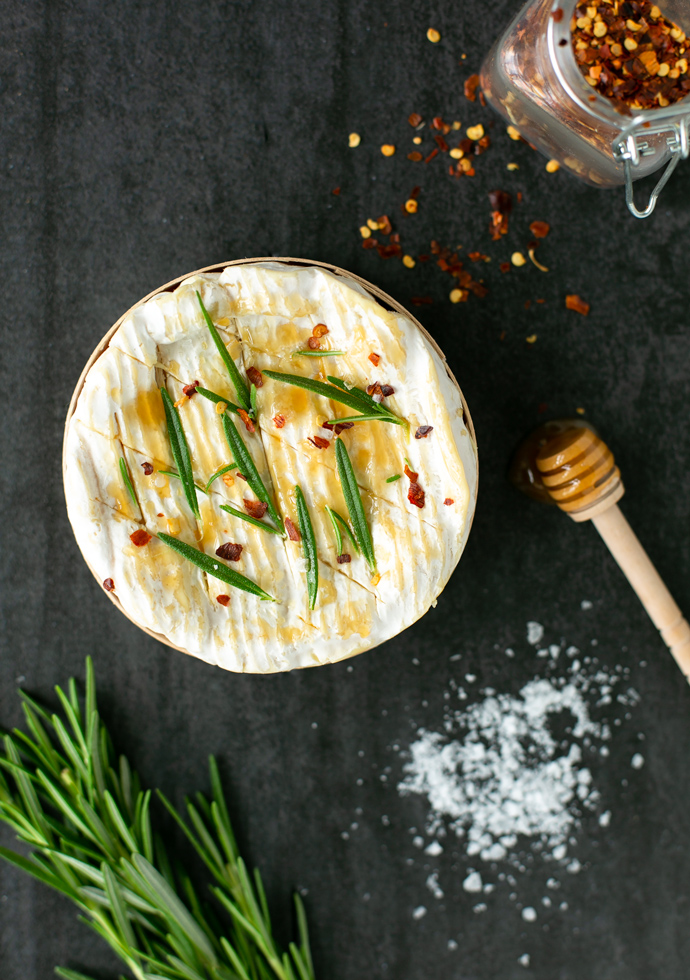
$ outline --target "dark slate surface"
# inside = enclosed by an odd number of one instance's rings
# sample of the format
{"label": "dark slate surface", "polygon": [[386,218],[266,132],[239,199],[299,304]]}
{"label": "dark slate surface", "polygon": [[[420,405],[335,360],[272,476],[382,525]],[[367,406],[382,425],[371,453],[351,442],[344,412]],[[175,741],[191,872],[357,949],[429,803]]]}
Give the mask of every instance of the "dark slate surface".
{"label": "dark slate surface", "polygon": [[[625,213],[621,192],[600,192],[544,171],[544,161],[496,126],[474,179],[451,180],[443,158],[425,167],[408,163],[410,111],[491,125],[491,112],[463,100],[462,85],[518,4],[513,0],[456,4],[222,0],[199,3],[26,0],[2,8],[0,34],[2,249],[2,638],[0,718],[5,726],[19,723],[16,681],[43,698],[94,655],[106,718],[147,782],[178,796],[206,785],[205,757],[215,751],[223,762],[240,837],[251,859],[260,862],[282,934],[288,929],[290,888],[305,887],[318,975],[338,980],[393,976],[398,980],[637,980],[686,978],[690,952],[688,755],[690,704],[687,686],[595,532],[518,496],[504,480],[511,448],[537,422],[585,407],[617,454],[628,490],[623,508],[680,603],[690,608],[687,469],[690,462],[688,287],[690,165],[677,172],[652,220],[637,223]],[[116,612],[93,580],[74,544],[65,513],[60,476],[61,439],[67,403],[84,362],[106,329],[138,298],[172,277],[219,260],[272,253],[331,261],[368,278],[407,304],[414,294],[434,297],[420,316],[447,354],[472,408],[481,451],[481,494],[467,554],[435,610],[400,638],[352,663],[269,678],[225,674],[154,643]],[[469,860],[450,849],[436,861],[447,897],[436,903],[425,889],[424,857],[411,846],[409,828],[425,822],[422,799],[400,799],[394,787],[403,763],[390,745],[409,746],[416,725],[439,726],[448,681],[471,671],[501,691],[515,691],[540,668],[524,638],[529,618],[546,624],[548,638],[585,645],[597,638],[602,659],[627,666],[642,701],[614,734],[609,762],[594,778],[613,820],[607,830],[586,819],[574,849],[586,868],[563,882],[568,911],[542,910],[535,924],[524,924],[504,888],[488,898],[488,912],[477,916],[461,885]],[[68,964],[109,980],[119,972],[98,938],[77,922],[69,904],[2,865],[0,872],[0,973],[4,980],[48,980],[55,964]],[[430,238],[492,254],[483,271],[489,297],[453,307],[446,298],[453,282],[431,264],[410,270],[362,249],[357,227],[384,212],[390,213],[412,254],[428,251]],[[531,267],[502,276],[497,265],[527,241],[532,219],[550,221],[553,231],[539,252],[550,274]],[[489,241],[487,192],[498,187],[525,194],[505,242]],[[539,904],[545,872],[521,878],[521,902]],[[566,292],[580,292],[593,306],[588,319],[563,309]],[[399,206],[416,183],[421,186],[419,215],[404,221]],[[645,769],[630,770],[644,732]],[[400,146],[393,160],[379,154],[384,141]],[[358,806],[360,829],[342,840]],[[413,923],[410,911],[424,902],[427,918]],[[437,46],[424,38],[432,24],[443,36]],[[348,132],[361,132],[362,146],[349,150]],[[519,654],[510,662],[501,651],[511,642]]]}

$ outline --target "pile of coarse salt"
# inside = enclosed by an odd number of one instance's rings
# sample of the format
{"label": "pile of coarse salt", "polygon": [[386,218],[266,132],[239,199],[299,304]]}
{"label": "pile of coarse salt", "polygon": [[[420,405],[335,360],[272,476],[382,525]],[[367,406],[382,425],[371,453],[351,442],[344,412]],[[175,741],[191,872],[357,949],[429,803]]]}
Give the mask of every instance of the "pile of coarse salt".
{"label": "pile of coarse salt", "polygon": [[[472,867],[465,867],[463,886],[468,893],[490,893],[496,886],[484,880],[494,876],[515,888],[515,874],[525,872],[525,851],[537,852],[553,868],[577,874],[582,864],[569,852],[584,813],[600,811],[599,824],[607,827],[611,814],[603,808],[586,756],[608,757],[612,730],[609,721],[592,719],[591,708],[608,710],[605,706],[629,708],[640,700],[637,692],[625,684],[629,670],[619,665],[612,669],[605,668],[596,657],[582,656],[577,648],[562,643],[541,647],[544,631],[540,623],[527,623],[527,640],[546,663],[538,676],[526,682],[516,696],[484,687],[479,701],[458,708],[451,701],[469,702],[468,692],[451,681],[441,732],[418,728],[416,739],[402,755],[405,761],[398,791],[402,796],[417,794],[426,797],[429,806],[425,829],[429,843],[419,836],[414,839],[431,857],[441,854],[449,834],[459,839]],[[437,868],[427,877],[427,886],[435,898],[444,897]],[[526,923],[536,919],[535,909],[518,905]],[[639,769],[645,759],[637,753],[631,764]],[[427,910],[421,905],[412,915],[419,919]],[[486,905],[481,901],[474,911],[486,911]],[[556,879],[550,878],[547,887],[557,887]],[[468,686],[477,678],[465,675]],[[510,647],[505,655],[515,656]]]}

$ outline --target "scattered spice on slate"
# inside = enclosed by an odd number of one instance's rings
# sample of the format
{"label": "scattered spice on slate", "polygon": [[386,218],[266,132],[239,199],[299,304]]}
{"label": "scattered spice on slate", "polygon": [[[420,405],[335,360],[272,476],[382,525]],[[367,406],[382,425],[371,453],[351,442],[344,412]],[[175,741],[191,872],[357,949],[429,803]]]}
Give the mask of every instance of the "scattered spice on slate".
{"label": "scattered spice on slate", "polygon": [[583,315],[588,315],[590,308],[590,304],[585,301],[577,294],[566,295],[565,305],[567,309],[577,312]]}
{"label": "scattered spice on slate", "polygon": [[512,195],[506,191],[500,190],[496,190],[489,193],[489,199],[492,211],[489,229],[493,241],[499,241],[501,237],[508,233],[509,225],[509,217],[513,206]]}
{"label": "scattered spice on slate", "polygon": [[543,239],[550,233],[550,226],[547,222],[541,221],[534,221],[529,226],[531,234],[538,239]]}
{"label": "scattered spice on slate", "polygon": [[577,63],[587,82],[602,95],[637,110],[666,107],[684,98],[690,91],[690,79],[688,75],[687,40],[683,30],[663,15],[659,7],[648,0],[600,0],[596,5],[581,4],[576,7],[571,24],[572,43]]}
{"label": "scattered spice on slate", "polygon": [[465,98],[472,102],[476,101],[477,92],[480,82],[479,74],[474,74],[464,81],[464,92]]}

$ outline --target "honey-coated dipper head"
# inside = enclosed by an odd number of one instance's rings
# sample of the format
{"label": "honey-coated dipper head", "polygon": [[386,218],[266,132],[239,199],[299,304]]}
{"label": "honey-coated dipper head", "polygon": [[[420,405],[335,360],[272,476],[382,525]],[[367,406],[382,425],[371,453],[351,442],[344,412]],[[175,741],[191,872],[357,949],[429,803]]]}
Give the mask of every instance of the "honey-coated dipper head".
{"label": "honey-coated dipper head", "polygon": [[623,496],[624,488],[612,452],[599,436],[589,427],[569,428],[550,439],[540,450],[536,457],[536,464],[542,483],[555,503],[577,522],[589,520],[609,508]]}

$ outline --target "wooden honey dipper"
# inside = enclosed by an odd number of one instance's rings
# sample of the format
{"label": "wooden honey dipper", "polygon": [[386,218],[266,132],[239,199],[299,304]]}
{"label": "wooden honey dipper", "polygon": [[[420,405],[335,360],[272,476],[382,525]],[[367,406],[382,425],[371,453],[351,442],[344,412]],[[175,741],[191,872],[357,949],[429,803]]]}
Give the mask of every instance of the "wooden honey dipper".
{"label": "wooden honey dipper", "polygon": [[579,420],[548,423],[533,433],[518,451],[511,466],[510,476],[513,483],[531,496],[542,499],[547,495],[576,522],[592,521],[614,558],[632,586],[686,678],[690,681],[690,627],[617,504],[625,490],[611,450],[591,427]]}

